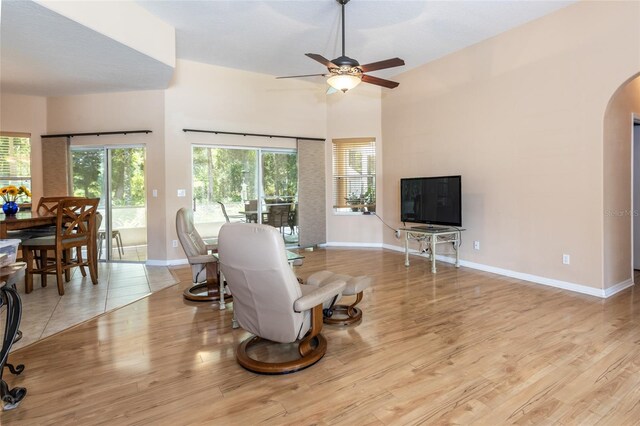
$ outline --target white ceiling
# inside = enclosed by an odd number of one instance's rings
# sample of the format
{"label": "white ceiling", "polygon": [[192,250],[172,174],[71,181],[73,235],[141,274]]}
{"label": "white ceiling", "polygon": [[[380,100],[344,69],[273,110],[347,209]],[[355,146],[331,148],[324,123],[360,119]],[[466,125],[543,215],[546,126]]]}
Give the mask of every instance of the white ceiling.
{"label": "white ceiling", "polygon": [[2,1],[0,36],[0,83],[2,92],[49,96],[120,91],[155,89],[167,86],[173,72],[173,68],[56,13],[31,1]]}
{"label": "white ceiling", "polygon": [[[318,53],[330,59],[340,56],[340,6],[333,0],[262,1],[222,0],[197,1],[165,0],[138,0],[138,4],[176,28],[178,58],[273,75],[293,75],[325,72],[323,66],[306,57],[304,53]],[[2,5],[0,82],[4,91],[42,95],[54,95],[165,88],[172,68],[29,1],[5,1]],[[352,0],[346,7],[346,54],[364,64],[398,56],[405,60],[407,66],[371,74],[385,78],[428,62],[564,7],[576,1],[509,0],[487,1]]]}

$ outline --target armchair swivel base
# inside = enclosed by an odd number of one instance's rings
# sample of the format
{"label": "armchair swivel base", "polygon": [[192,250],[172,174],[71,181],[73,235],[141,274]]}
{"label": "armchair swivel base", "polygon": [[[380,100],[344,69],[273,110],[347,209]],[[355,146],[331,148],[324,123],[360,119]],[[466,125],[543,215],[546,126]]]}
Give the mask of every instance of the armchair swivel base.
{"label": "armchair swivel base", "polygon": [[356,297],[356,301],[351,305],[342,305],[342,304],[333,306],[323,320],[326,324],[335,325],[350,325],[362,320],[362,310],[354,306],[362,300],[362,293],[359,293]]}
{"label": "armchair swivel base", "polygon": [[[183,291],[183,296],[186,300],[199,302],[210,301],[220,301],[220,290],[219,292],[217,281],[209,280],[205,283],[196,284]],[[224,303],[230,302],[233,296],[225,292],[224,297]]]}
{"label": "armchair swivel base", "polygon": [[315,324],[303,339],[299,340],[298,349],[299,358],[280,362],[262,361],[256,359],[249,356],[252,347],[263,342],[270,345],[281,345],[281,343],[273,342],[269,341],[258,336],[253,336],[243,341],[238,347],[236,351],[237,362],[244,368],[255,373],[271,375],[291,373],[302,370],[313,365],[317,362],[325,355],[327,348],[327,341],[318,328],[317,323],[322,324],[322,307],[319,305],[313,308],[312,313],[314,317],[311,322]]}
{"label": "armchair swivel base", "polygon": [[325,324],[336,325],[350,325],[356,323],[362,319],[362,310],[356,307],[362,300],[363,296],[363,291],[371,285],[371,278],[366,276],[351,277],[349,276],[336,274],[329,271],[321,271],[311,275],[307,280],[306,284],[321,287],[327,283],[339,279],[346,282],[345,288],[342,292],[342,296],[356,296],[355,300],[351,305],[339,304],[335,304],[339,299],[335,300],[331,303],[325,303],[323,313],[324,317],[323,320]]}
{"label": "armchair swivel base", "polygon": [[206,271],[205,276],[207,277],[205,281],[200,283],[196,283],[183,291],[183,296],[186,300],[198,302],[213,301],[220,301],[220,296],[221,292],[224,293],[224,298],[222,303],[230,302],[232,299],[232,295],[227,291],[225,291],[224,286],[219,286],[220,280],[220,276],[217,262],[206,264]]}

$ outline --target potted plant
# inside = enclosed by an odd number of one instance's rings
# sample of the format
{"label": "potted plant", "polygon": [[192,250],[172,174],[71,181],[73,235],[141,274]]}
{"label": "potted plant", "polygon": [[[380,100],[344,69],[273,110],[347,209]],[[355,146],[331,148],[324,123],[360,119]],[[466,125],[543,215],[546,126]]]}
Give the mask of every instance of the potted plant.
{"label": "potted plant", "polygon": [[352,206],[351,209],[354,213],[355,212],[361,211],[363,203],[364,204],[365,204],[365,200],[364,196],[358,193],[354,192],[350,193],[349,193],[347,197],[345,197],[346,204]]}
{"label": "potted plant", "polygon": [[375,212],[375,191],[373,187],[369,187],[365,193],[363,197],[366,211],[371,212]]}

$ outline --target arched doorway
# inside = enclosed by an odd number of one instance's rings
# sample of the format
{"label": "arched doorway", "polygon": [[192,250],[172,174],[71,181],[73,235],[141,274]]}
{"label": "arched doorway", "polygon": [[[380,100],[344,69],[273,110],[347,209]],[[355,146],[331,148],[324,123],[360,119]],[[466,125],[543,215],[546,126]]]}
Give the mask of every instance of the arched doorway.
{"label": "arched doorway", "polygon": [[[637,185],[633,185],[634,177],[633,165],[634,149],[633,144],[634,120],[640,117],[640,73],[637,73],[620,85],[610,99],[605,112],[603,131],[603,159],[604,253],[604,289],[614,293],[620,289],[633,284],[634,218],[640,211],[634,208],[640,206],[640,168],[636,170]],[[634,250],[640,250],[640,234]],[[638,157],[638,165],[640,166],[640,157]]]}

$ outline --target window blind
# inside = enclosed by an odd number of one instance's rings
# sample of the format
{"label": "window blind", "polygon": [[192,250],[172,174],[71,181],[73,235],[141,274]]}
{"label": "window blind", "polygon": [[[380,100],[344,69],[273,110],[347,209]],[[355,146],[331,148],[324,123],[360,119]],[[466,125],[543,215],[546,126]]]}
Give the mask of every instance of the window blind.
{"label": "window blind", "polygon": [[333,139],[333,175],[334,197],[334,208],[338,211],[374,211],[376,200],[376,157],[375,138],[359,138],[355,139]]}
{"label": "window blind", "polygon": [[2,134],[0,137],[0,186],[10,185],[25,185],[30,187],[31,174],[30,167],[31,148],[29,137],[25,137]]}

